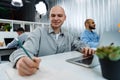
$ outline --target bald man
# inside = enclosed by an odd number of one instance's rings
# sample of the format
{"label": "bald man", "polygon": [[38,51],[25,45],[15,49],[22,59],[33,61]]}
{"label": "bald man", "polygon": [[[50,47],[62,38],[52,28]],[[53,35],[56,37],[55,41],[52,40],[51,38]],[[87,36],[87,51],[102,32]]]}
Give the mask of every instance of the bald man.
{"label": "bald man", "polygon": [[93,19],[86,19],[85,24],[85,28],[86,28],[84,32],[81,33],[80,39],[87,44],[92,48],[97,48],[97,47],[99,43],[99,39],[100,39],[98,34],[94,31],[92,31],[96,29],[95,23]]}
{"label": "bald man", "polygon": [[[89,48],[83,43],[74,39],[72,35],[71,35],[65,30],[61,28],[62,25],[66,19],[66,16],[63,8],[59,6],[55,6],[51,8],[49,17],[51,25],[48,27],[40,27],[34,30],[29,36],[23,46],[24,46],[27,51],[28,51],[31,56],[33,56],[33,60],[27,57],[22,49],[19,49],[12,53],[10,57],[10,60],[13,64],[16,69],[18,69],[18,73],[22,76],[28,76],[34,74],[39,66],[41,60],[37,57],[42,56],[56,54],[71,51],[76,50],[82,52],[83,52],[83,54],[87,56],[88,55],[92,55],[94,52],[95,51]],[[36,57],[34,56],[32,55],[36,55]]]}

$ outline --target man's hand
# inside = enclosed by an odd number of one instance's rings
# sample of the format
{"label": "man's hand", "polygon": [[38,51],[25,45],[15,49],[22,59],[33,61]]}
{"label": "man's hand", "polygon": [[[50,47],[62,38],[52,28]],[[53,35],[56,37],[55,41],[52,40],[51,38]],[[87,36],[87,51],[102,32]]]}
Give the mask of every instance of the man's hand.
{"label": "man's hand", "polygon": [[94,54],[96,52],[92,49],[87,47],[82,49],[82,54],[83,52],[84,56],[90,56]]}
{"label": "man's hand", "polygon": [[23,57],[21,58],[20,58],[16,64],[16,68],[18,69],[18,73],[22,76],[29,76],[35,73],[39,67],[39,62],[40,64],[41,59],[37,57],[34,57],[32,61],[31,59],[27,57]]}

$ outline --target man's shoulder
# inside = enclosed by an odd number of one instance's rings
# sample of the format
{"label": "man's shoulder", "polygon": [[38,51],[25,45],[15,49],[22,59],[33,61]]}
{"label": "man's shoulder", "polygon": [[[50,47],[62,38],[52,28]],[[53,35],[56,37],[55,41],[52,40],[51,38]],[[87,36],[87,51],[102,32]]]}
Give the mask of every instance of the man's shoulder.
{"label": "man's shoulder", "polygon": [[72,34],[73,33],[69,31],[65,28],[61,28],[61,33],[62,33],[67,36],[71,36]]}
{"label": "man's shoulder", "polygon": [[28,36],[29,33],[24,33],[19,36],[19,37],[24,36]]}
{"label": "man's shoulder", "polygon": [[81,32],[81,35],[85,35],[89,32],[87,30],[83,30],[85,31]]}
{"label": "man's shoulder", "polygon": [[48,30],[47,29],[47,27],[37,27],[30,33],[38,33],[44,31]]}
{"label": "man's shoulder", "polygon": [[29,34],[30,33],[25,33],[21,34],[19,37],[18,35],[18,39],[21,39],[19,40],[23,39],[23,40],[27,38]]}

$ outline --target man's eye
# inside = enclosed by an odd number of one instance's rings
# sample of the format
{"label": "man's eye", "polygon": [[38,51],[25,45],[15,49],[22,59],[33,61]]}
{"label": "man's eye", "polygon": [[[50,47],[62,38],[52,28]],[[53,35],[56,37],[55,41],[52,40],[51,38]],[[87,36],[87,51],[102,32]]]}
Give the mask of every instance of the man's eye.
{"label": "man's eye", "polygon": [[63,15],[61,14],[59,14],[58,17],[63,17]]}
{"label": "man's eye", "polygon": [[51,17],[63,17],[63,15],[61,14],[56,15],[52,14],[51,13]]}
{"label": "man's eye", "polygon": [[51,15],[51,17],[55,17],[57,15]]}

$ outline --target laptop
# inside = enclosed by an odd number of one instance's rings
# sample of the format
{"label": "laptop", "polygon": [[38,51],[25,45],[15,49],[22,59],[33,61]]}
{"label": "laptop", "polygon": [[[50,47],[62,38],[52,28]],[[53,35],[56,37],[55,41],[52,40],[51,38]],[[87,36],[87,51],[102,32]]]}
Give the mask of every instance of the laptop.
{"label": "laptop", "polygon": [[99,47],[104,46],[108,46],[113,43],[113,45],[118,46],[120,46],[120,32],[117,30],[113,30],[111,31],[107,31],[103,32],[103,35],[102,33],[100,40],[98,48]]}
{"label": "laptop", "polygon": [[7,46],[7,44],[11,42],[14,38],[4,38],[5,45]]}

